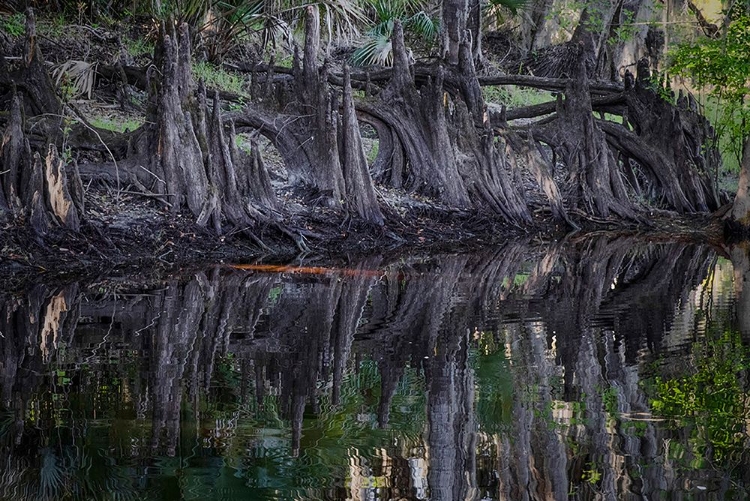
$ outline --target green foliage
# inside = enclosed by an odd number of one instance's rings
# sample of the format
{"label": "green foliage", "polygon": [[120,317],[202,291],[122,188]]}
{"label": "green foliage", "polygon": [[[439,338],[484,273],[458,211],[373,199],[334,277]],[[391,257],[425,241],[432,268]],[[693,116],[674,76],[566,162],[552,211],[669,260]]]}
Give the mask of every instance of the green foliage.
{"label": "green foliage", "polygon": [[375,161],[379,152],[379,140],[374,140],[371,144],[370,148],[366,152],[367,161],[368,165],[372,165]]}
{"label": "green foliage", "polygon": [[475,371],[477,393],[476,398],[476,407],[477,417],[482,431],[492,434],[501,432],[509,427],[512,419],[514,383],[508,360],[505,356],[503,346],[496,343],[492,334],[488,332],[481,332],[477,341],[477,349],[472,354],[472,365]]}
{"label": "green foliage", "polygon": [[669,81],[666,75],[657,71],[654,71],[648,84],[647,87],[659,96],[662,100],[676,106],[676,99],[674,94],[669,85]]}
{"label": "green foliage", "polygon": [[216,89],[242,95],[244,94],[244,79],[240,76],[236,74],[228,72],[210,63],[204,62],[200,62],[193,65],[193,72],[195,79],[203,81],[207,88],[212,89]]}
{"label": "green foliage", "polygon": [[134,119],[116,119],[101,117],[90,118],[91,125],[97,128],[117,132],[133,131],[142,125],[142,122]]}
{"label": "green foliage", "polygon": [[671,70],[679,74],[691,78],[697,85],[710,89],[710,93],[717,101],[721,111],[715,114],[712,121],[721,138],[723,156],[732,156],[732,163],[739,166],[743,139],[750,133],[750,104],[747,99],[750,94],[750,56],[750,12],[738,6],[729,14],[731,20],[723,37],[715,39],[705,38],[693,43],[681,44],[671,55]]}
{"label": "green foliage", "polygon": [[135,58],[143,56],[147,56],[153,54],[154,50],[154,44],[150,41],[144,38],[132,39],[126,36],[123,41],[123,42],[129,55]]}
{"label": "green foliage", "polygon": [[727,28],[726,35],[719,39],[713,39],[705,38],[695,43],[680,45],[671,55],[671,66],[674,71],[691,78],[699,85],[713,87],[716,94],[729,99],[739,101],[749,93],[748,82],[750,75],[750,16],[746,14],[736,17]]}
{"label": "green foliage", "polygon": [[9,16],[4,16],[0,17],[0,28],[6,33],[14,38],[23,35],[25,31],[25,19],[23,13],[16,13]]}
{"label": "green foliage", "polygon": [[750,397],[741,384],[741,377],[750,367],[750,353],[744,345],[738,332],[726,332],[718,338],[693,346],[694,370],[692,374],[683,377],[669,378],[655,377],[654,382],[654,393],[650,403],[654,413],[671,418],[678,427],[687,427],[690,432],[690,445],[697,456],[704,457],[712,450],[714,459],[722,461],[743,450],[748,440],[746,423],[750,416]]}
{"label": "green foliage", "polygon": [[638,25],[634,24],[635,18],[635,12],[631,11],[624,11],[620,22],[614,30],[612,37],[607,41],[611,44],[626,42],[632,40],[637,33],[639,29]]}
{"label": "green foliage", "polygon": [[516,86],[483,86],[482,89],[484,98],[486,102],[500,104],[504,104],[509,108],[513,108],[545,103],[554,100],[550,92],[541,90]]}
{"label": "green foliage", "polygon": [[602,478],[602,474],[596,466],[597,465],[591,463],[587,465],[587,469],[584,469],[582,473],[582,480],[589,483],[593,485],[598,484]]}
{"label": "green foliage", "polygon": [[404,28],[405,34],[416,37],[429,44],[436,39],[439,28],[436,12],[426,10],[420,2],[412,0],[367,0],[367,7],[373,13],[374,23],[368,32],[367,38],[363,45],[356,50],[352,56],[352,63],[359,66],[378,65],[391,66],[393,57],[391,42],[391,38],[396,20],[400,20]]}
{"label": "green foliage", "polygon": [[724,169],[730,172],[739,173],[742,155],[742,139],[747,132],[747,124],[750,124],[750,106],[746,106],[715,95],[708,95],[704,103],[703,113],[711,122],[719,139],[719,148],[721,152]]}

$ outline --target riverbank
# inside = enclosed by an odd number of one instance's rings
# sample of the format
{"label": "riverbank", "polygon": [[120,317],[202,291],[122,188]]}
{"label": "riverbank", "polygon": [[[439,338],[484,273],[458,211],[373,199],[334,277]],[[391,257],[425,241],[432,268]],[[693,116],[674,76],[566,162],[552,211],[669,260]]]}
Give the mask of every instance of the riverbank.
{"label": "riverbank", "polygon": [[[662,138],[677,134],[700,138],[707,132],[705,118],[664,100],[648,86],[647,70],[635,88],[580,78],[540,78],[527,75],[480,75],[453,65],[410,65],[404,46],[399,69],[350,76],[346,61],[310,57],[308,69],[240,60],[219,67],[192,60],[187,25],[180,27],[181,57],[170,51],[171,57],[135,40],[150,40],[164,50],[176,50],[165,32],[117,32],[102,28],[57,26],[28,14],[26,33],[0,37],[0,52],[14,55],[1,61],[11,70],[2,78],[0,126],[6,139],[0,150],[8,175],[0,179],[5,197],[0,206],[0,274],[11,287],[42,275],[50,279],[117,272],[152,274],[201,263],[264,261],[324,262],[371,254],[465,250],[521,239],[554,242],[574,233],[612,231],[649,238],[720,242],[721,222],[709,213],[729,198],[712,186],[708,167],[692,172],[681,156],[656,162],[643,151],[662,151]],[[564,114],[555,101],[508,110],[489,105],[482,126],[471,119],[482,115],[484,98],[465,90],[517,82],[525,86],[563,91],[570,106]],[[596,160],[582,161],[581,137],[591,138],[572,127],[606,108],[642,125],[638,138],[622,124],[596,119],[597,138],[584,152]],[[633,113],[645,107],[666,116],[683,116],[668,134]],[[315,12],[309,11],[304,44],[315,57],[320,43]],[[163,80],[155,89],[146,85],[158,62]],[[328,79],[315,77],[330,71]]]}
{"label": "riverbank", "polygon": [[717,216],[708,214],[681,216],[667,212],[649,214],[649,224],[628,224],[616,225],[581,219],[576,221],[583,229],[574,231],[569,227],[551,222],[547,214],[537,214],[537,228],[533,231],[524,231],[472,211],[451,210],[436,203],[399,192],[379,193],[388,208],[386,224],[381,228],[363,224],[335,210],[304,205],[290,193],[279,223],[296,229],[302,240],[297,240],[273,227],[258,228],[256,234],[262,245],[249,239],[242,232],[229,232],[219,236],[196,224],[189,215],[174,215],[158,203],[140,195],[125,193],[116,194],[104,188],[91,188],[86,195],[86,215],[78,233],[56,227],[42,239],[28,227],[6,224],[0,232],[0,277],[6,290],[15,290],[37,281],[56,282],[84,276],[128,275],[139,277],[166,275],[184,268],[194,268],[223,263],[261,263],[339,264],[368,255],[393,256],[404,254],[442,252],[464,252],[500,245],[509,241],[552,242],[594,234],[638,236],[644,240],[658,242],[675,241],[707,243],[719,248],[722,240],[722,222]]}

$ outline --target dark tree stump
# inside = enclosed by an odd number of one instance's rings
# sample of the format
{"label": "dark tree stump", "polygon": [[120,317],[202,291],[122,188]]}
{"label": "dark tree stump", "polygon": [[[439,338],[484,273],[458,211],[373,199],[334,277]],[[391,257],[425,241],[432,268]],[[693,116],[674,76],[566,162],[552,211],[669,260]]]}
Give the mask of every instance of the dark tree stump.
{"label": "dark tree stump", "polygon": [[[276,92],[275,110],[271,110],[268,101],[262,107],[249,105],[241,112],[231,116],[236,125],[255,129],[270,139],[282,156],[289,175],[290,183],[313,188],[307,199],[334,208],[342,207],[365,222],[379,226],[385,222],[377,200],[363,150],[348,70],[345,71],[343,98],[340,108],[337,94],[329,89],[327,62],[320,67],[315,59],[319,49],[320,22],[317,8],[311,6],[307,8],[304,59],[300,62],[299,57],[295,56],[293,72],[292,93]],[[291,95],[292,101],[284,102]]]}
{"label": "dark tree stump", "polygon": [[472,205],[459,173],[454,149],[450,147],[450,137],[447,129],[446,108],[446,96],[443,88],[444,72],[439,68],[437,77],[418,90],[413,82],[412,72],[403,39],[403,27],[396,20],[392,40],[394,59],[392,78],[375,105],[361,103],[360,108],[388,126],[397,133],[404,150],[402,157],[409,164],[409,169],[394,164],[395,158],[391,159],[391,168],[395,171],[406,172],[403,187],[437,199],[453,207],[467,208]]}
{"label": "dark tree stump", "polygon": [[15,93],[11,103],[9,119],[0,144],[0,164],[5,172],[0,175],[0,218],[7,219],[11,216],[18,215],[22,208],[22,203],[19,197],[22,186],[21,174],[30,169],[28,162],[30,154],[26,152],[26,148],[21,109],[21,98]]}
{"label": "dark tree stump", "polygon": [[236,230],[244,233],[262,247],[266,246],[252,233],[258,224],[276,221],[273,212],[276,202],[267,174],[257,153],[255,159],[245,160],[234,145],[235,136],[232,124],[228,137],[224,130],[225,122],[221,110],[221,103],[216,92],[209,112],[204,86],[194,84],[191,67],[190,36],[184,23],[178,30],[179,43],[163,28],[156,59],[161,62],[160,79],[152,74],[151,94],[154,105],[150,112],[154,123],[148,123],[135,133],[136,138],[133,150],[122,167],[122,172],[131,173],[134,167],[148,165],[146,174],[138,173],[138,182],[154,193],[165,197],[173,213],[189,211],[200,226],[210,225],[215,234],[223,234],[225,222]]}
{"label": "dark tree stump", "polygon": [[22,195],[25,202],[25,209],[29,223],[36,234],[44,236],[54,227],[61,227],[78,233],[80,227],[82,214],[78,214],[82,204],[82,188],[76,166],[68,168],[58,154],[57,148],[51,143],[44,161],[38,153],[34,153],[32,171],[29,181],[24,187]]}
{"label": "dark tree stump", "polygon": [[67,166],[59,156],[55,145],[50,143],[44,161],[38,153],[33,153],[24,133],[20,96],[15,95],[12,101],[8,125],[3,135],[0,147],[0,159],[5,170],[0,177],[0,218],[7,220],[24,216],[37,234],[44,235],[53,227],[60,226],[76,232],[80,230],[80,224],[83,213],[83,188],[76,164]]}
{"label": "dark tree stump", "polygon": [[314,188],[319,196],[319,200],[330,207],[338,207],[345,192],[344,180],[340,165],[338,146],[338,104],[327,88],[328,66],[326,62],[320,67],[317,62],[320,45],[320,21],[318,9],[309,5],[306,12],[304,53],[301,68],[298,56],[295,58],[294,75],[294,86],[297,101],[291,103],[296,116],[281,132],[280,141],[288,146],[279,148],[289,171],[300,181]]}
{"label": "dark tree stump", "polygon": [[[71,184],[65,163],[59,156],[57,149],[54,145],[50,143],[45,161],[44,177],[45,181],[45,200],[54,219],[60,226],[78,232],[80,228],[80,217],[77,209],[82,203],[82,188],[80,184],[80,178],[75,172],[75,165],[70,169],[74,172],[71,178]],[[76,194],[77,204],[72,193]]]}
{"label": "dark tree stump", "polygon": [[168,195],[172,210],[175,214],[186,206],[194,216],[198,216],[202,210],[208,194],[208,180],[204,164],[204,155],[197,136],[194,120],[198,113],[191,95],[193,88],[189,57],[189,36],[186,29],[180,28],[180,44],[175,44],[171,36],[163,33],[162,46],[162,78],[157,98],[156,119],[155,129],[151,132],[155,137],[149,137],[151,156],[150,169],[160,181],[152,186],[154,193]]}
{"label": "dark tree stump", "polygon": [[[632,125],[634,131],[648,148],[659,153],[664,164],[658,168],[667,172],[666,177],[677,182],[666,184],[662,183],[659,187],[678,212],[706,211],[715,210],[721,205],[712,175],[717,173],[721,160],[714,131],[707,119],[688,107],[676,106],[663,98],[651,87],[649,69],[640,64],[637,84],[626,94],[628,122]],[[684,196],[686,206],[680,206],[678,200]]]}
{"label": "dark tree stump", "polygon": [[630,201],[616,160],[606,140],[606,136],[594,121],[586,69],[586,49],[578,45],[579,55],[576,73],[567,85],[564,100],[558,100],[558,113],[560,120],[554,124],[553,143],[557,145],[558,153],[569,170],[568,179],[566,183],[567,193],[566,197],[571,207],[581,210],[587,214],[608,219],[613,214],[629,219],[638,219],[634,204]]}
{"label": "dark tree stump", "polygon": [[[214,229],[217,233],[221,233],[221,221],[223,216],[236,228],[241,229],[252,228],[257,221],[270,219],[253,206],[249,197],[247,186],[240,183],[234,161],[238,154],[233,154],[225,138],[223,121],[218,93],[213,98],[212,116],[208,127],[209,132],[208,141],[209,160],[208,164],[209,178],[211,185],[211,202],[207,205],[211,210],[204,210],[199,219],[199,223],[208,217],[212,217]],[[243,186],[244,195],[240,191]]]}
{"label": "dark tree stump", "polygon": [[362,114],[362,120],[372,126],[376,131],[378,138],[378,152],[371,168],[371,171],[374,179],[381,184],[398,189],[402,188],[405,175],[403,171],[406,164],[404,157],[404,149],[396,131],[392,129],[384,122],[370,115]]}
{"label": "dark tree stump", "polygon": [[36,29],[35,18],[32,8],[27,8],[26,13],[26,36],[24,46],[24,67],[21,74],[15,78],[21,85],[28,103],[33,104],[25,108],[28,114],[35,115],[47,114],[60,115],[62,107],[49,75],[44,66],[44,60],[36,38]]}
{"label": "dark tree stump", "polygon": [[362,220],[375,225],[383,225],[384,219],[379,207],[368,168],[362,144],[353,98],[350,78],[349,67],[344,66],[344,80],[341,154],[346,189],[347,205],[352,205]]}
{"label": "dark tree stump", "polygon": [[[499,215],[512,224],[531,224],[532,219],[522,192],[506,150],[507,144],[501,140],[496,141],[485,111],[485,106],[472,60],[469,39],[462,44],[459,68],[452,68],[447,75],[444,66],[438,66],[433,77],[419,89],[414,85],[403,41],[403,30],[397,22],[393,37],[394,67],[391,80],[376,103],[359,103],[359,110],[376,129],[384,147],[376,161],[377,173],[392,186],[401,186],[435,198],[452,207],[463,208],[481,207]],[[450,97],[443,87],[447,77],[459,90],[458,95]],[[403,180],[394,176],[405,172]]]}
{"label": "dark tree stump", "polygon": [[271,185],[270,177],[263,160],[259,146],[256,139],[251,139],[249,155],[237,147],[235,126],[234,122],[230,120],[227,140],[233,162],[236,167],[238,188],[240,196],[256,202],[260,210],[267,208],[271,210],[278,210],[278,201]]}

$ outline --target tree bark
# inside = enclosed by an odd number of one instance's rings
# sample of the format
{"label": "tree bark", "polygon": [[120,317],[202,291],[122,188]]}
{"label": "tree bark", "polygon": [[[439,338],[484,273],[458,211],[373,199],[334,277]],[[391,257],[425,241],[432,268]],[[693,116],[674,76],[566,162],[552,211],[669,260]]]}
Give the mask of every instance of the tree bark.
{"label": "tree bark", "polygon": [[319,66],[317,60],[320,44],[320,19],[317,7],[308,6],[306,11],[304,56],[301,70],[298,65],[294,67],[296,96],[299,100],[295,107],[298,115],[293,124],[281,133],[288,136],[287,143],[298,143],[297,151],[281,152],[288,157],[285,163],[292,173],[299,173],[301,180],[315,188],[324,203],[331,207],[339,207],[345,191],[344,181],[340,165],[337,136],[338,108],[327,87],[328,65]]}
{"label": "tree bark", "polygon": [[547,18],[554,4],[554,0],[531,0],[526,7],[520,9],[521,25],[520,24],[521,36],[521,48],[524,55],[527,56],[537,50],[550,44],[549,31],[545,29]]}
{"label": "tree bark", "polygon": [[83,188],[76,164],[67,165],[60,157],[55,144],[48,144],[44,161],[38,153],[33,153],[24,132],[20,96],[14,95],[11,106],[9,122],[0,145],[0,159],[5,170],[0,177],[0,219],[8,220],[25,215],[33,230],[39,235],[45,235],[54,227],[62,227],[78,233],[83,215]]}
{"label": "tree bark", "polygon": [[442,2],[441,25],[442,49],[443,57],[449,65],[457,65],[459,60],[459,48],[461,43],[464,38],[464,33],[467,27],[467,20],[469,12],[469,5],[471,0],[446,0]]}
{"label": "tree bark", "polygon": [[586,67],[586,56],[588,52],[583,45],[578,45],[579,57],[575,76],[567,86],[565,100],[558,100],[561,123],[555,125],[553,144],[557,144],[559,153],[569,170],[566,186],[568,191],[567,195],[570,205],[592,215],[607,218],[613,213],[628,219],[637,219],[633,204],[629,200],[617,163],[606,141],[605,135],[596,124],[593,117]]}
{"label": "tree bark", "polygon": [[744,138],[741,167],[738,188],[729,218],[726,223],[726,231],[730,234],[745,237],[750,237],[750,135]]}
{"label": "tree bark", "polygon": [[82,188],[79,177],[74,174],[72,178],[74,182],[71,188],[64,162],[59,156],[56,147],[50,143],[45,161],[45,198],[52,216],[63,227],[78,233],[80,226],[80,217],[71,192],[76,193],[76,197],[82,204]]}
{"label": "tree bark", "polygon": [[23,66],[20,74],[15,80],[24,94],[26,103],[25,110],[31,116],[46,114],[56,115],[59,121],[62,107],[49,75],[44,66],[44,59],[37,41],[35,17],[33,9],[29,7],[26,11],[26,33],[24,41]]}
{"label": "tree bark", "polygon": [[[660,168],[673,172],[678,180],[674,188],[667,186],[665,190],[675,189],[683,192],[689,204],[685,211],[705,211],[717,209],[720,205],[719,198],[712,175],[719,167],[721,160],[714,131],[707,119],[684,105],[684,99],[675,106],[656,93],[649,84],[650,75],[645,75],[647,68],[640,68],[635,87],[626,92],[628,122],[642,141],[649,146],[650,150],[656,152],[669,161]],[[682,213],[682,208],[674,207]]]}
{"label": "tree bark", "polygon": [[384,225],[384,219],[379,207],[368,168],[362,144],[352,93],[349,69],[345,64],[344,71],[344,80],[341,155],[346,189],[347,205],[352,205],[361,219],[369,223],[379,226]]}
{"label": "tree bark", "polygon": [[0,176],[0,219],[7,220],[21,211],[22,203],[19,197],[23,186],[21,177],[23,172],[31,169],[28,163],[31,154],[26,151],[25,137],[21,109],[21,97],[14,93],[11,104],[8,124],[3,134],[0,146],[0,163],[5,171]]}
{"label": "tree bark", "polygon": [[[234,126],[230,120],[230,130],[227,136],[218,93],[215,93],[210,112],[203,85],[195,86],[191,66],[190,37],[187,26],[183,24],[178,30],[179,44],[163,29],[157,52],[161,66],[160,79],[152,72],[153,123],[148,122],[134,133],[134,144],[129,156],[122,166],[122,172],[138,180],[138,185],[143,185],[154,193],[165,197],[173,214],[187,210],[201,227],[209,225],[217,235],[223,233],[225,223],[244,233],[261,247],[267,248],[252,232],[259,223],[275,221],[274,208],[277,202],[256,146],[253,158],[247,158],[236,148]],[[137,168],[145,164],[149,169]]]}
{"label": "tree bark", "polygon": [[403,40],[403,29],[400,22],[396,21],[392,40],[394,55],[394,64],[391,82],[381,94],[377,105],[360,105],[361,110],[388,124],[390,128],[396,131],[405,151],[404,159],[408,161],[410,167],[404,182],[404,187],[433,197],[455,207],[465,208],[470,205],[468,194],[460,179],[453,149],[446,147],[450,142],[447,129],[444,91],[443,86],[444,70],[439,68],[435,79],[418,91],[414,84],[411,69]]}
{"label": "tree bark", "polygon": [[162,39],[162,78],[157,98],[156,127],[156,140],[151,142],[151,170],[161,180],[152,188],[155,193],[168,195],[170,201],[172,212],[176,213],[186,208],[196,217],[200,215],[208,193],[208,181],[204,164],[204,155],[197,137],[194,122],[196,111],[192,97],[193,88],[189,58],[189,38],[185,27],[180,27],[181,40],[179,44],[175,43],[171,36],[165,33]]}
{"label": "tree bark", "polygon": [[250,154],[238,148],[234,121],[229,121],[230,126],[227,140],[230,150],[232,161],[236,167],[240,196],[245,199],[256,201],[258,206],[258,210],[265,208],[272,210],[278,209],[278,200],[272,187],[268,171],[264,163],[260,148],[255,138],[250,140]]}

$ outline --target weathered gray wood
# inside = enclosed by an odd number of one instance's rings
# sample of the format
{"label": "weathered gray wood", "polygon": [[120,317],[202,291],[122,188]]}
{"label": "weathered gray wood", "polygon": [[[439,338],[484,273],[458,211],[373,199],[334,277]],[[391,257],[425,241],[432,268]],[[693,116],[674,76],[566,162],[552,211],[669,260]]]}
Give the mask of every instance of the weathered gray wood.
{"label": "weathered gray wood", "polygon": [[248,154],[238,147],[235,125],[230,119],[227,137],[227,143],[230,149],[231,157],[236,170],[238,190],[242,198],[252,201],[259,206],[260,211],[263,207],[273,210],[278,209],[278,201],[271,185],[270,177],[265,165],[257,140],[254,138],[250,140],[250,153]]}
{"label": "weathered gray wood", "polygon": [[21,100],[18,94],[14,94],[11,103],[9,120],[0,144],[0,161],[3,171],[0,175],[0,218],[7,219],[11,217],[21,209],[21,203],[19,199],[20,175],[23,169],[24,153],[24,139],[23,122],[21,112]]}
{"label": "weathered gray wood", "polygon": [[369,171],[361,139],[353,98],[348,65],[344,69],[344,82],[342,124],[342,150],[341,157],[346,189],[347,205],[353,206],[360,218],[369,223],[379,226],[384,225],[384,217],[380,210]]}
{"label": "weathered gray wood", "polygon": [[[664,167],[674,172],[678,181],[674,188],[682,191],[689,202],[691,211],[704,211],[715,210],[721,205],[713,179],[718,170],[721,160],[714,131],[707,119],[691,109],[675,106],[657,94],[648,82],[647,67],[640,67],[637,84],[626,94],[628,122],[648,149],[664,157],[668,161]],[[671,186],[664,186],[665,190],[673,189]]]}
{"label": "weathered gray wood", "polygon": [[[481,86],[490,85],[515,85],[550,90],[565,90],[569,84],[571,80],[570,78],[558,78],[538,77],[526,75],[498,75],[494,76],[479,76],[478,80]],[[593,81],[589,83],[589,90],[593,93],[605,93],[620,92],[624,89],[621,84],[614,82]]]}
{"label": "weathered gray wood", "polygon": [[[48,152],[45,159],[44,184],[45,201],[48,205],[50,213],[61,226],[76,232],[80,230],[80,217],[72,196],[65,164],[59,156],[56,146],[51,143],[48,148]],[[75,164],[70,168],[75,169]]]}
{"label": "weathered gray wood", "polygon": [[623,218],[637,219],[635,207],[628,197],[617,163],[608,145],[604,134],[594,121],[585,65],[585,49],[580,47],[577,72],[566,88],[564,100],[558,100],[558,114],[560,118],[550,126],[548,132],[569,172],[566,189],[566,197],[571,207],[581,210],[585,213],[606,218],[613,214]]}

